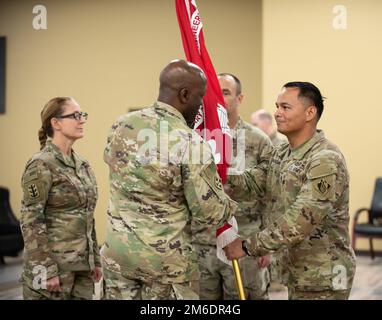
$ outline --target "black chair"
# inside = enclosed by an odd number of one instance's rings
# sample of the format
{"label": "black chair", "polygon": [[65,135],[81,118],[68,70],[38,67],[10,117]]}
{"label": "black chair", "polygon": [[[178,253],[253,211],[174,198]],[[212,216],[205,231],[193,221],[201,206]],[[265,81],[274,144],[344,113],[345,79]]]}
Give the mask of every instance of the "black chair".
{"label": "black chair", "polygon": [[9,202],[9,190],[0,186],[0,264],[4,264],[4,256],[17,256],[19,252],[23,250],[24,244],[19,222],[14,215]]}
{"label": "black chair", "polygon": [[[353,226],[352,245],[354,250],[356,250],[356,237],[365,237],[369,238],[370,250],[371,259],[375,259],[375,253],[373,247],[373,238],[382,238],[382,177],[376,179],[373,197],[371,207],[370,209],[366,208],[362,208],[356,211],[353,222]],[[363,211],[368,212],[368,223],[358,223],[358,219],[360,215]]]}

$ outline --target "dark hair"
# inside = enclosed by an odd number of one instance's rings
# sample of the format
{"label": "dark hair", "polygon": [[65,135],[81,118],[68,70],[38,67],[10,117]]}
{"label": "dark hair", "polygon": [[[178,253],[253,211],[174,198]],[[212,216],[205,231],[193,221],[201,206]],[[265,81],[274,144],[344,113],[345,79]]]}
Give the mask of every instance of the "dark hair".
{"label": "dark hair", "polygon": [[306,101],[309,105],[313,105],[315,106],[317,110],[318,120],[319,120],[323,112],[324,108],[324,103],[323,103],[325,98],[322,96],[320,91],[316,86],[309,82],[290,82],[285,84],[283,87],[286,88],[297,88],[299,89],[299,93],[298,98]]}
{"label": "dark hair", "polygon": [[41,121],[42,125],[38,132],[38,135],[40,143],[40,149],[44,148],[48,137],[53,137],[54,132],[53,131],[50,120],[55,117],[62,115],[64,110],[63,106],[67,103],[65,102],[69,101],[73,99],[70,97],[57,97],[48,101],[41,112]]}
{"label": "dark hair", "polygon": [[220,76],[229,76],[233,78],[236,84],[236,95],[238,95],[242,93],[242,86],[240,81],[235,75],[228,73],[221,73],[217,75]]}

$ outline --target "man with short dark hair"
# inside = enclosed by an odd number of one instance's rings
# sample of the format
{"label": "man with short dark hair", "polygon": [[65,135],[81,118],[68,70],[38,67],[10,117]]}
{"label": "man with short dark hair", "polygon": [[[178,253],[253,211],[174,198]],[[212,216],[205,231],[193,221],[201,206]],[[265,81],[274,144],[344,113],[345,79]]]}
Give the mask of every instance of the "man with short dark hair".
{"label": "man with short dark hair", "polygon": [[328,141],[321,130],[317,130],[317,123],[324,109],[323,99],[318,88],[307,82],[293,82],[285,84],[277,99],[275,115],[278,131],[286,135],[289,141],[274,150],[267,167],[253,167],[240,176],[231,176],[229,182],[233,198],[237,200],[254,196],[264,199],[268,204],[265,212],[279,212],[283,214],[275,220],[271,221],[264,230],[244,240],[237,239],[225,248],[226,254],[229,259],[239,258],[247,255],[260,256],[276,252],[284,248],[288,248],[290,261],[287,267],[289,272],[288,289],[289,299],[348,299],[351,289],[355,271],[355,255],[350,245],[349,228],[349,176],[344,157],[337,146]]}

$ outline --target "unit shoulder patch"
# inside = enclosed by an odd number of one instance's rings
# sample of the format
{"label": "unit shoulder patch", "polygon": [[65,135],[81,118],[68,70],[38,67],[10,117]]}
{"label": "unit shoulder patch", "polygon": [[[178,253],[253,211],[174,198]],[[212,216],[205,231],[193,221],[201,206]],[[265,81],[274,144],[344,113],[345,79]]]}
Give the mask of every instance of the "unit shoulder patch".
{"label": "unit shoulder patch", "polygon": [[329,191],[332,186],[325,180],[323,179],[319,179],[319,181],[316,185],[318,191],[323,195],[324,195]]}
{"label": "unit shoulder patch", "polygon": [[27,204],[31,204],[39,202],[39,201],[43,200],[44,196],[44,190],[42,186],[42,182],[37,180],[38,181],[34,180],[34,181],[27,183],[24,184],[24,197]]}
{"label": "unit shoulder patch", "polygon": [[333,175],[322,177],[315,179],[312,182],[313,186],[313,197],[320,200],[330,200],[334,197],[335,193],[335,187],[334,189],[335,181],[335,176],[333,173]]}

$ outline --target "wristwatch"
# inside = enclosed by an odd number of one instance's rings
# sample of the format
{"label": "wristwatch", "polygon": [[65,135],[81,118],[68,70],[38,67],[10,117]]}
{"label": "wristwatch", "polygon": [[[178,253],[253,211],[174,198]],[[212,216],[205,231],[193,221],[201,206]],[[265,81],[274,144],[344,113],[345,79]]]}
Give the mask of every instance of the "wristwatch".
{"label": "wristwatch", "polygon": [[247,256],[251,256],[248,246],[248,244],[246,240],[243,240],[242,243],[242,249],[246,254]]}

